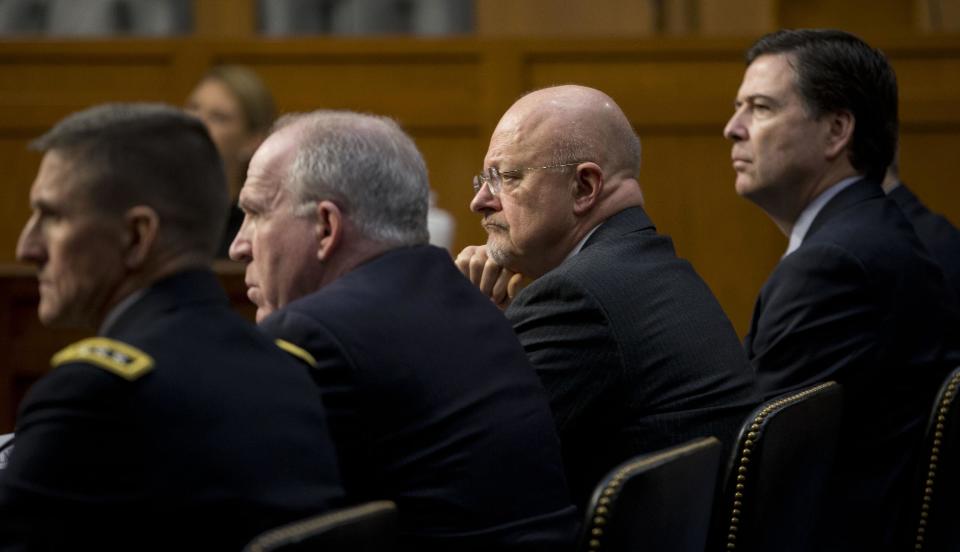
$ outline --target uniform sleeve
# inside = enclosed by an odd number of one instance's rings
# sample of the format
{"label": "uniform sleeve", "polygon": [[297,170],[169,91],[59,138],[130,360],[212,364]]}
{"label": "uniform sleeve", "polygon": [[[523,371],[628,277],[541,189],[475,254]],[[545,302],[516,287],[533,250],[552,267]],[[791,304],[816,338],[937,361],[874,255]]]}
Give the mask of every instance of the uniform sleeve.
{"label": "uniform sleeve", "polygon": [[14,450],[11,454],[7,468],[0,473],[0,528],[23,527],[24,520],[37,525],[56,521],[59,508],[105,504],[124,499],[136,493],[135,480],[131,466],[137,463],[119,451],[131,444],[135,423],[126,413],[130,382],[95,367],[83,364],[68,364],[59,367],[36,383],[25,400],[18,417]]}
{"label": "uniform sleeve", "polygon": [[559,278],[550,278],[537,281],[522,292],[505,312],[547,392],[561,438],[581,427],[590,427],[589,421],[604,404],[611,404],[604,400],[615,390],[613,385],[622,375],[621,357],[605,313],[595,299],[585,290],[573,283]]}

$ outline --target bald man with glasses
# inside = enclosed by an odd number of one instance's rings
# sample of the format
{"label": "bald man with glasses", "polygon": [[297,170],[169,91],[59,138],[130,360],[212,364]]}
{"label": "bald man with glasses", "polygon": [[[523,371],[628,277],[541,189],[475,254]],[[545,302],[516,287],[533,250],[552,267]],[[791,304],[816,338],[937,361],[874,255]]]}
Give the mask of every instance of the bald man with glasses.
{"label": "bald man with glasses", "polygon": [[[563,86],[539,90],[522,97],[504,114],[491,138],[482,173],[472,180],[476,194],[470,208],[481,215],[488,237],[487,245],[467,247],[455,260],[461,271],[505,311],[549,395],[562,446],[568,479],[576,500],[582,505],[605,472],[633,455],[666,447],[702,435],[716,435],[728,444],[753,401],[753,376],[734,330],[712,294],[687,261],[677,258],[670,239],[658,233],[644,210],[639,182],[640,143],[625,115],[610,97],[594,88]],[[520,292],[521,280],[533,281]]]}

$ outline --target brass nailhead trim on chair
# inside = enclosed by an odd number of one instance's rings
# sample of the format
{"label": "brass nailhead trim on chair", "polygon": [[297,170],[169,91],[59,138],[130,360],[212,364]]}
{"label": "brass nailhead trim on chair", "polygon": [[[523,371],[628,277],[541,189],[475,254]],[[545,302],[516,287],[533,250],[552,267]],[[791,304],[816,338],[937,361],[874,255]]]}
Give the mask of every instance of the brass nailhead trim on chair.
{"label": "brass nailhead trim on chair", "polygon": [[942,400],[938,406],[938,414],[934,431],[934,436],[930,451],[928,470],[923,493],[920,517],[915,535],[915,551],[923,551],[924,541],[924,536],[929,515],[930,504],[934,490],[934,483],[936,475],[938,457],[945,428],[945,418],[956,395],[957,388],[960,383],[960,372],[952,378],[948,384]]}
{"label": "brass nailhead trim on chair", "polygon": [[731,509],[730,521],[726,543],[726,550],[736,550],[736,535],[738,531],[742,511],[744,492],[748,471],[748,466],[758,432],[767,416],[787,406],[821,390],[836,385],[834,382],[827,382],[778,400],[768,405],[761,410],[754,419],[751,425],[741,448],[737,473],[734,499]]}

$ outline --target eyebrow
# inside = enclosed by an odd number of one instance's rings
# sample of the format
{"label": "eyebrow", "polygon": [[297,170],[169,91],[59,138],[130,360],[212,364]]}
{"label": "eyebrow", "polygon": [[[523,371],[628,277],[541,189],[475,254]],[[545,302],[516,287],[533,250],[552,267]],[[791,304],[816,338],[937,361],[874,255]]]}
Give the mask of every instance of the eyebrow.
{"label": "eyebrow", "polygon": [[735,104],[749,103],[753,103],[757,100],[763,100],[767,102],[779,105],[781,103],[771,96],[764,94],[755,93],[747,96],[746,98],[741,99],[739,98],[735,100]]}

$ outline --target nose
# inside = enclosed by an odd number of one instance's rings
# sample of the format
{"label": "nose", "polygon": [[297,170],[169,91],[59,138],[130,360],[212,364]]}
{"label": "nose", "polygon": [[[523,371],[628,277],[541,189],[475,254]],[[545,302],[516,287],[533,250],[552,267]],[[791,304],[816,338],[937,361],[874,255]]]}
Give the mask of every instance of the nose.
{"label": "nose", "polygon": [[482,213],[492,211],[499,211],[501,208],[501,204],[498,196],[494,196],[491,192],[488,184],[484,183],[483,185],[473,198],[470,204],[471,211],[478,213]]}
{"label": "nose", "polygon": [[250,228],[252,225],[249,220],[249,216],[245,216],[242,224],[231,244],[228,251],[229,258],[235,261],[249,263],[252,259],[252,245],[248,235],[252,232]]}
{"label": "nose", "polygon": [[746,139],[747,135],[747,131],[742,119],[743,115],[741,110],[737,110],[731,117],[727,123],[723,131],[724,137],[732,141],[737,142]]}
{"label": "nose", "polygon": [[38,220],[38,216],[35,212],[27,222],[22,230],[18,240],[16,251],[16,256],[19,261],[42,265],[46,260],[46,252],[39,234]]}

